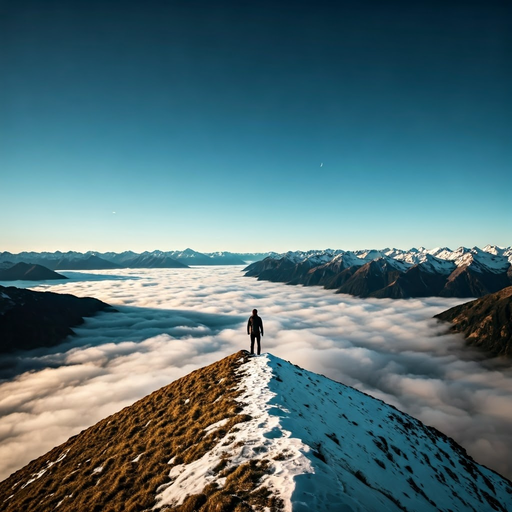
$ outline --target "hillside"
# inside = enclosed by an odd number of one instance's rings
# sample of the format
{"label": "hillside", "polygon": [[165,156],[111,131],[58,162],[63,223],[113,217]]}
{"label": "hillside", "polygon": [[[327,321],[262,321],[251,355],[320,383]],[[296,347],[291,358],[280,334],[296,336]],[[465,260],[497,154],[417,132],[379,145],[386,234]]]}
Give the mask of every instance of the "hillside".
{"label": "hillside", "polygon": [[376,399],[268,354],[252,358],[242,351],[192,373],[159,390],[75,436],[17,472],[0,484],[0,499],[5,511],[128,511],[157,510],[246,512],[255,510],[286,511],[435,511],[439,510],[506,511],[512,500],[512,484],[494,472],[476,463],[453,440]]}
{"label": "hillside", "polygon": [[34,281],[67,279],[68,278],[43,266],[35,264],[29,264],[21,262],[16,264],[15,264],[10,267],[0,271],[0,281],[30,280]]}
{"label": "hillside", "polygon": [[512,285],[496,293],[487,295],[479,299],[457,306],[437,315],[438,319],[452,323],[450,331],[463,333],[469,345],[478,347],[494,355],[512,357]]}
{"label": "hillside", "polygon": [[27,350],[58,345],[68,336],[74,334],[72,328],[83,323],[83,318],[93,315],[100,311],[115,311],[107,304],[94,298],[86,297],[81,298],[66,294],[60,294],[49,292],[39,292],[13,287],[6,287],[0,286],[0,353],[6,353],[18,350]]}

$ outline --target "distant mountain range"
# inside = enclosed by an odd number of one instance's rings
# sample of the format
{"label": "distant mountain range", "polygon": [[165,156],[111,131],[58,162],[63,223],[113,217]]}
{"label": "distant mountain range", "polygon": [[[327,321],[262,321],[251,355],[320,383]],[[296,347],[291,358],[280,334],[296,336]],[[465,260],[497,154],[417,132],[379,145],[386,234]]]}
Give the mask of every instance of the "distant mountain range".
{"label": "distant mountain range", "polygon": [[489,245],[481,249],[477,247],[469,248],[461,247],[453,252],[448,248],[399,250],[394,249],[350,251],[336,250],[293,252],[270,256],[245,268],[246,276],[289,284],[318,285],[352,295],[363,297],[390,298],[403,298],[432,296],[455,297],[480,297],[486,294],[495,292],[512,284],[512,247],[505,248]]}
{"label": "distant mountain range", "polygon": [[474,461],[463,449],[447,436],[375,398],[268,354],[252,358],[242,351],[183,377],[91,427],[22,468],[0,483],[0,502],[5,512],[174,510],[183,512],[328,511],[353,511],[422,512],[453,511],[510,512],[512,484],[505,478]]}
{"label": "distant mountain range", "polygon": [[452,323],[450,331],[463,333],[466,338],[468,345],[480,348],[495,356],[503,356],[512,357],[512,285],[499,291],[462,305],[456,306],[436,316],[438,319]]}
{"label": "distant mountain range", "polygon": [[245,265],[249,262],[264,258],[273,253],[238,253],[224,252],[202,253],[189,249],[182,251],[157,251],[138,253],[127,251],[120,253],[110,252],[102,253],[90,251],[85,253],[71,251],[64,253],[59,251],[55,252],[25,252],[14,254],[7,252],[0,253],[0,268],[8,268],[16,263],[37,264],[53,270],[95,270],[125,268],[185,268],[191,265]]}
{"label": "distant mountain range", "polygon": [[83,323],[83,318],[91,316],[100,311],[116,311],[107,304],[97,299],[88,297],[80,298],[72,295],[47,292],[39,292],[16,288],[0,286],[0,354],[22,350],[27,350],[58,345],[68,336],[74,334],[72,328]]}

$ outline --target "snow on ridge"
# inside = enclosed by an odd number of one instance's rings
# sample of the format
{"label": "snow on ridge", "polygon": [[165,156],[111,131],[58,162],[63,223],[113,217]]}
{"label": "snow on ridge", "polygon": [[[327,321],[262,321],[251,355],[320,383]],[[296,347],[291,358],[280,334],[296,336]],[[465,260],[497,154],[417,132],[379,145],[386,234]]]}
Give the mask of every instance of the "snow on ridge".
{"label": "snow on ridge", "polygon": [[[243,412],[252,418],[248,421],[237,423],[237,432],[230,432],[228,445],[225,438],[209,452],[199,459],[187,465],[181,464],[173,467],[170,472],[171,483],[163,486],[156,498],[156,509],[165,505],[176,506],[181,504],[187,496],[201,492],[204,487],[214,481],[221,486],[225,483],[225,478],[219,478],[210,471],[221,462],[224,457],[229,457],[230,461],[228,467],[238,466],[250,460],[267,459],[274,460],[274,471],[262,478],[261,485],[267,486],[276,494],[285,500],[285,511],[291,512],[290,498],[294,488],[294,476],[313,472],[309,461],[302,453],[310,449],[298,439],[289,438],[289,433],[280,429],[280,415],[287,412],[284,408],[270,404],[275,396],[268,386],[273,374],[267,354],[252,359],[238,370],[243,376],[239,389],[242,393],[237,400],[244,405]],[[283,457],[283,461],[274,459]]]}
{"label": "snow on ridge", "polygon": [[412,264],[406,261],[401,261],[397,259],[384,256],[381,260],[386,263],[393,268],[394,268],[402,272],[404,272],[408,270],[412,265]]}
{"label": "snow on ridge", "polygon": [[503,256],[507,248],[495,245],[491,245],[487,244],[482,250],[485,252],[495,255]]}
{"label": "snow on ridge", "polygon": [[280,415],[280,428],[292,438],[300,439],[307,449],[301,449],[314,470],[295,477],[291,505],[294,511],[319,510],[350,510],[355,511],[378,510],[413,510],[418,511],[451,510],[502,510],[492,505],[509,501],[512,488],[509,482],[490,470],[473,462],[458,445],[444,435],[386,404],[354,389],[303,369],[268,354],[268,363],[273,369],[274,378],[269,382],[269,389],[275,393],[273,413]]}
{"label": "snow on ridge", "polygon": [[228,467],[236,467],[251,460],[266,460],[271,466],[259,483],[284,501],[284,511],[303,512],[314,510],[363,512],[369,510],[432,512],[439,510],[507,510],[501,505],[510,500],[512,489],[510,482],[470,459],[464,450],[447,437],[397,409],[354,389],[303,369],[267,353],[250,359],[237,370],[242,376],[238,400],[243,406],[243,414],[249,415],[251,419],[242,423],[200,459],[187,465],[179,465],[172,468],[170,475],[172,482],[161,487],[155,508],[180,505],[188,495],[199,493],[209,483],[214,481],[222,487],[225,479],[219,478],[210,470],[225,458],[229,460]]}
{"label": "snow on ridge", "polygon": [[341,252],[334,257],[329,263],[337,264],[338,263],[343,264],[343,268],[347,268],[351,266],[362,266],[367,262],[363,259],[358,257],[354,252],[350,251],[345,252]]}
{"label": "snow on ridge", "polygon": [[290,251],[277,255],[274,259],[280,259],[285,258],[291,261],[296,264],[302,263],[308,261],[319,265],[326,263],[330,261],[339,254],[345,252],[340,250],[335,250],[327,249],[325,250],[319,250],[297,251]]}
{"label": "snow on ridge", "polygon": [[426,254],[424,259],[418,263],[424,269],[432,273],[446,274],[447,275],[451,273],[456,268],[456,264],[454,262],[447,260],[443,260],[435,256],[428,254]]}
{"label": "snow on ridge", "polygon": [[384,253],[378,250],[370,249],[372,250],[362,250],[354,251],[355,254],[360,258],[366,261],[367,262],[384,257]]}
{"label": "snow on ridge", "polygon": [[422,265],[425,271],[446,274],[451,272],[457,267],[470,266],[472,270],[497,273],[505,272],[512,263],[512,247],[503,248],[496,246],[486,245],[483,250],[477,247],[470,248],[460,247],[454,251],[446,247],[439,247],[429,250],[423,247],[406,250],[385,248],[381,250],[370,249],[350,251],[328,249],[323,251],[316,250],[306,251],[293,251],[273,256],[274,260],[285,258],[296,264],[308,263],[312,266],[318,266],[337,262],[341,260],[345,261],[345,266],[362,265],[371,261],[385,260],[389,264],[400,270],[405,271],[410,267],[416,265]]}

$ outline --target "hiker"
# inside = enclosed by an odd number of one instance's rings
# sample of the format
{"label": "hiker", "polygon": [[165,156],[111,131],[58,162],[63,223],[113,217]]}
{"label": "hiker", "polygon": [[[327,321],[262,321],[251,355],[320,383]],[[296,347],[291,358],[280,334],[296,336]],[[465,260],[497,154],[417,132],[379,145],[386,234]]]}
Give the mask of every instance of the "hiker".
{"label": "hiker", "polygon": [[250,353],[254,355],[254,345],[255,339],[257,342],[257,354],[260,355],[261,349],[261,336],[263,336],[263,323],[261,317],[258,316],[256,308],[252,310],[252,316],[249,317],[247,325],[247,334],[250,334],[251,344],[251,348]]}

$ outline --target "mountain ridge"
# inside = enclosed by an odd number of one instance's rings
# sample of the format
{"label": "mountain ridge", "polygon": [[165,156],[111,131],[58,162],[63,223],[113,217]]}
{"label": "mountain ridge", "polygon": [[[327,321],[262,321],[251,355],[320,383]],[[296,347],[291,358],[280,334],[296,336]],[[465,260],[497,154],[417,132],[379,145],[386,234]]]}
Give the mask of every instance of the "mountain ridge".
{"label": "mountain ridge", "polygon": [[469,346],[475,346],[484,350],[495,356],[501,356],[512,357],[512,285],[493,294],[486,295],[479,299],[454,307],[435,316],[440,320],[452,323],[449,331],[463,333]]}
{"label": "mountain ridge", "polygon": [[288,511],[324,510],[361,512],[371,510],[422,512],[440,510],[506,511],[512,497],[512,482],[476,463],[453,440],[379,400],[349,387],[303,369],[269,354],[253,357],[241,351],[179,379],[87,429],[16,472],[0,484],[0,501],[8,512],[16,510],[45,512],[57,508],[64,511],[136,511],[149,510],[249,512],[253,510]]}
{"label": "mountain ridge", "polygon": [[263,258],[274,253],[233,253],[226,251],[222,251],[210,253],[201,253],[188,248],[183,251],[162,251],[158,250],[139,253],[131,251],[125,251],[120,253],[112,252],[101,252],[89,251],[84,253],[73,251],[65,252],[23,252],[15,254],[5,251],[0,253],[0,268],[3,268],[3,262],[10,262],[12,266],[16,263],[35,264],[41,265],[52,270],[99,270],[123,268],[186,268],[190,265],[245,265],[250,261]]}
{"label": "mountain ridge", "polygon": [[462,247],[453,252],[447,248],[438,248],[430,250],[423,248],[406,251],[395,249],[351,251],[296,251],[277,256],[272,256],[251,264],[244,269],[245,275],[249,277],[295,285],[299,284],[307,286],[316,285],[361,297],[390,298],[403,298],[432,296],[453,297],[480,297],[486,294],[495,292],[512,284],[512,248],[498,248],[494,246],[486,246],[483,250],[477,247],[470,249]]}

